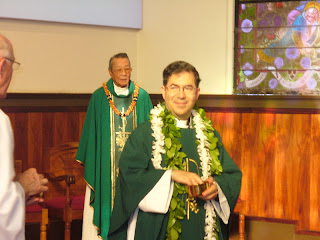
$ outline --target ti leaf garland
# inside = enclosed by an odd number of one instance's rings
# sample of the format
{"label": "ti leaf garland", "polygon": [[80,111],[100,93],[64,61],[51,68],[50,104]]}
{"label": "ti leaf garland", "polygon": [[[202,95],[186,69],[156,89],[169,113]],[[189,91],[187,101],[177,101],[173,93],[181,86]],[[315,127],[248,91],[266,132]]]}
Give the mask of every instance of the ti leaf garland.
{"label": "ti leaf garland", "polygon": [[[180,128],[176,126],[176,119],[166,108],[164,104],[158,104],[151,112],[150,120],[152,124],[152,128],[154,132],[160,127],[162,127],[161,133],[163,134],[163,137],[154,135],[156,142],[154,142],[153,150],[153,156],[152,160],[155,168],[161,168],[161,153],[164,153],[166,169],[179,170],[184,170],[183,160],[187,155],[181,151],[182,146],[179,140],[181,137]],[[199,124],[203,128],[195,126],[197,130],[203,133],[206,139],[206,140],[197,139],[198,151],[200,155],[199,149],[204,148],[205,152],[207,148],[209,155],[210,174],[219,175],[221,174],[223,170],[220,162],[218,158],[219,154],[219,150],[217,148],[218,138],[214,136],[214,131],[211,120],[207,119],[205,116],[205,111],[199,107],[194,110],[200,115],[201,120],[198,119],[193,125]],[[166,240],[179,240],[182,227],[180,220],[184,219],[186,213],[184,201],[179,198],[178,195],[188,194],[186,186],[175,182],[174,185],[173,195],[170,204],[169,219],[166,234]],[[218,239],[218,229],[214,229],[214,233],[206,233],[205,239]],[[215,215],[211,217],[213,218],[211,226],[215,226]],[[200,156],[201,161],[208,156]],[[210,206],[210,211],[214,211]]]}

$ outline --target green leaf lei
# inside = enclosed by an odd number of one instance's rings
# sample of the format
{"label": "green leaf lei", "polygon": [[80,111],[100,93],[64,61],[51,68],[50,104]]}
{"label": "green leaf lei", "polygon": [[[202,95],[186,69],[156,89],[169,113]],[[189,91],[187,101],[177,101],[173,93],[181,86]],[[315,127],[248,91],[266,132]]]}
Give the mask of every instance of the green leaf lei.
{"label": "green leaf lei", "polygon": [[[165,138],[164,141],[165,159],[166,169],[179,170],[185,170],[185,166],[183,160],[187,155],[181,151],[182,145],[179,140],[181,137],[180,128],[176,126],[176,118],[168,111],[163,103],[161,106],[164,110],[160,112],[159,116],[163,122],[162,132]],[[180,235],[182,228],[181,220],[185,217],[186,213],[184,201],[179,198],[178,195],[188,194],[186,186],[175,182],[174,185],[173,195],[170,204],[169,219],[166,232],[166,239],[171,240],[175,240],[180,239]],[[218,158],[219,154],[219,151],[217,147],[218,142],[218,138],[214,136],[214,131],[211,120],[206,118],[204,110],[196,107],[195,109],[199,114],[202,119],[206,129],[202,131],[206,137],[209,144],[209,153],[211,157],[210,168],[211,174],[220,175],[223,170],[220,162]],[[218,238],[218,229],[215,229],[216,240]],[[151,122],[153,115],[149,117]],[[199,140],[195,141],[199,145]]]}

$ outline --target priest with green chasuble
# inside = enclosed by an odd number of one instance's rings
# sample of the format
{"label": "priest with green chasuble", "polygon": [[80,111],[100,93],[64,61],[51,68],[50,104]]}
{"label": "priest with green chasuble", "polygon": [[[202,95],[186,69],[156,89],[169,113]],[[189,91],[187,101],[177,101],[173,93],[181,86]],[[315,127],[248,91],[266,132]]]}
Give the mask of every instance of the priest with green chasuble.
{"label": "priest with green chasuble", "polygon": [[87,186],[86,190],[83,223],[82,240],[108,239],[109,223],[113,206],[115,193],[115,186],[119,171],[118,164],[120,156],[126,141],[132,131],[140,124],[147,120],[149,112],[152,107],[150,98],[146,91],[139,87],[137,83],[130,80],[131,72],[132,71],[129,59],[126,53],[120,53],[113,56],[109,62],[109,72],[111,79],[93,93],[89,104],[76,158],[85,167],[84,176]]}
{"label": "priest with green chasuble", "polygon": [[119,162],[119,175],[116,186],[116,193],[109,231],[108,240],[161,240],[168,239],[173,240],[180,239],[184,240],[217,239],[224,240],[228,239],[230,218],[240,193],[242,173],[228,154],[223,145],[218,132],[213,129],[211,121],[205,117],[205,111],[195,106],[200,92],[199,86],[200,78],[196,69],[189,63],[182,61],[170,63],[163,71],[163,78],[162,95],[165,102],[152,109],[150,113],[150,120],[143,123],[128,138]]}

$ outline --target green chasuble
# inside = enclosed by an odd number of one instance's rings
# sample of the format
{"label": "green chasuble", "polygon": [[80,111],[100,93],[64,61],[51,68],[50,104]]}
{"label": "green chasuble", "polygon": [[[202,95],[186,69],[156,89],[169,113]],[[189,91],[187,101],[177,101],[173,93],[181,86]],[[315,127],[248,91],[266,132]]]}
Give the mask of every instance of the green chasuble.
{"label": "green chasuble", "polygon": [[[91,187],[90,204],[94,208],[93,224],[97,227],[101,237],[106,240],[107,238],[115,191],[115,183],[118,173],[118,162],[126,140],[131,132],[140,124],[147,120],[149,112],[152,108],[152,104],[149,95],[140,87],[139,94],[136,106],[128,117],[119,117],[110,107],[106,94],[103,87],[101,87],[93,93],[89,104],[83,129],[76,158],[79,161],[85,165],[84,177],[87,183]],[[117,109],[121,112],[125,112],[132,102],[135,85],[130,81],[129,96],[117,95],[114,90],[113,80],[111,78],[106,85],[112,95],[112,99]]]}
{"label": "green chasuble", "polygon": [[[140,202],[154,186],[159,180],[165,171],[161,169],[155,169],[151,160],[152,156],[152,144],[155,140],[152,136],[151,122],[147,121],[141,125],[132,133],[127,142],[120,159],[120,173],[117,182],[117,186],[115,203],[110,223],[109,236],[109,240],[123,240],[127,239],[127,233],[128,221],[131,215],[135,210]],[[215,135],[219,140],[218,149],[220,153],[219,159],[223,168],[223,173],[218,176],[213,175],[214,179],[218,183],[226,197],[232,213],[237,201],[240,190],[242,173],[223,147],[219,134],[215,130]],[[144,212],[139,210],[136,227],[135,236],[135,240],[164,240],[168,221],[169,213],[163,214]],[[199,212],[196,214],[190,210],[190,220],[185,216],[182,222],[182,231],[180,235],[182,240],[196,240],[204,239],[205,233],[205,215],[204,203],[206,202],[201,199],[197,199]],[[182,137],[178,140],[182,143],[182,151],[186,153],[187,157],[193,159],[201,166],[198,154],[195,133],[195,129],[180,129]],[[224,240],[228,239],[228,230],[229,226],[224,224],[217,214],[217,224],[219,228],[219,234],[220,240]],[[189,170],[198,174],[197,166],[191,162]],[[185,201],[187,196],[185,195],[178,196]],[[200,166],[198,172],[202,175]],[[164,160],[161,167],[165,167]]]}

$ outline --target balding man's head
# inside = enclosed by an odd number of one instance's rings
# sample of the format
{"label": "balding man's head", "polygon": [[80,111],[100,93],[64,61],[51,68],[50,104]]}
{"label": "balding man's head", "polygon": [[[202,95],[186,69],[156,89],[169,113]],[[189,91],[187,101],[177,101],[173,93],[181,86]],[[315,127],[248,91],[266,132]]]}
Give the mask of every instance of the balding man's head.
{"label": "balding man's head", "polygon": [[3,57],[9,58],[13,60],[15,60],[12,58],[14,58],[12,45],[10,41],[4,36],[0,34],[0,55],[1,59]]}
{"label": "balding man's head", "polygon": [[4,36],[0,34],[0,99],[5,98],[7,94],[7,90],[9,86],[12,76],[13,69],[12,68],[13,63],[15,59],[14,58],[13,50],[12,45],[8,39]]}

